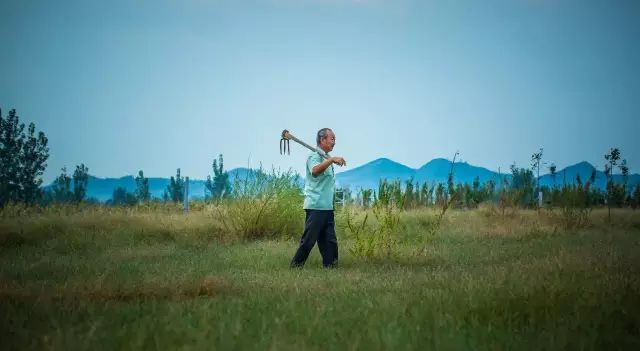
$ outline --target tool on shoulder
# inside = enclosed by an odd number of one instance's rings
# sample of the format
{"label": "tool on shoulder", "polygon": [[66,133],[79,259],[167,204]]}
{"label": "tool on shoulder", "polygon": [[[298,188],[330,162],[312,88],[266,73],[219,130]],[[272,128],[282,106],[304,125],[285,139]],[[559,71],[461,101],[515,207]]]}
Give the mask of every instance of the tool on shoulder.
{"label": "tool on shoulder", "polygon": [[[290,154],[290,146],[289,142],[292,140],[307,148],[312,151],[316,152],[326,159],[330,158],[331,156],[323,150],[317,147],[314,147],[302,141],[293,135],[288,131],[288,130],[284,129],[281,135],[280,146],[280,153],[283,154],[285,153]],[[346,166],[346,161],[345,164]]]}

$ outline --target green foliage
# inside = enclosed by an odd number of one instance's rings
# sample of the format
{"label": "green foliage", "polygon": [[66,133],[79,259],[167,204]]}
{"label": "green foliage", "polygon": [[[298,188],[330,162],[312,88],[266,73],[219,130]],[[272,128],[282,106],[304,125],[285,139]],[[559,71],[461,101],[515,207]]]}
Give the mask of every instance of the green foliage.
{"label": "green foliage", "polygon": [[230,182],[228,172],[224,171],[223,164],[223,156],[224,155],[220,154],[218,160],[214,159],[212,165],[214,176],[213,180],[209,174],[205,183],[205,198],[210,199],[217,200],[231,196],[232,191]]}
{"label": "green foliage", "polygon": [[132,206],[138,204],[138,199],[134,193],[127,192],[125,188],[121,187],[117,187],[113,192],[112,198],[107,204],[115,206]]}
{"label": "green foliage", "polygon": [[637,186],[636,184],[635,190],[633,193],[631,201],[631,205],[633,209],[638,209],[636,208],[640,207],[640,184],[638,184]]}
{"label": "green foliage", "polygon": [[435,204],[438,206],[444,206],[446,201],[445,194],[445,190],[444,186],[440,183],[439,182],[435,191]]}
{"label": "green foliage", "polygon": [[348,250],[353,256],[371,258],[375,257],[382,258],[390,258],[397,255],[398,244],[399,244],[398,232],[400,225],[400,213],[401,209],[398,204],[392,201],[377,201],[373,206],[371,212],[374,216],[374,220],[368,223],[369,213],[365,213],[363,219],[359,222],[355,219],[353,207],[344,207],[341,213],[339,226],[346,231],[347,236],[351,241],[351,245]]}
{"label": "green foliage", "polygon": [[71,189],[71,177],[67,173],[66,167],[61,168],[61,174],[55,179],[53,183],[52,202],[61,203],[72,202],[74,195]]}
{"label": "green foliage", "polygon": [[73,198],[75,202],[80,202],[84,200],[86,196],[86,193],[88,185],[88,168],[83,164],[77,165],[73,175]]}
{"label": "green foliage", "polygon": [[136,186],[135,196],[139,202],[144,203],[150,201],[151,195],[149,189],[149,183],[148,178],[144,177],[143,171],[139,170],[138,176],[135,178]]}
{"label": "green foliage", "polygon": [[362,207],[366,209],[370,207],[372,202],[372,198],[374,197],[374,191],[371,189],[359,189],[358,201],[362,206]]}
{"label": "green foliage", "polygon": [[181,176],[179,167],[176,172],[176,176],[171,176],[170,181],[165,192],[163,196],[164,201],[171,201],[175,203],[180,203],[184,201],[185,179]]}
{"label": "green foliage", "polygon": [[535,205],[534,188],[535,183],[533,173],[530,169],[519,168],[514,164],[510,167],[512,175],[510,194],[514,203],[523,207],[532,207]]}
{"label": "green foliage", "polygon": [[297,175],[290,171],[284,172],[278,172],[274,170],[269,174],[265,173],[261,168],[256,171],[247,173],[245,179],[234,178],[232,195],[217,204],[213,205],[213,209],[217,212],[222,223],[224,230],[231,235],[245,240],[265,238],[284,237],[292,237],[297,235],[303,223],[303,213],[302,209],[303,201],[302,190],[297,182]]}
{"label": "green foliage", "polygon": [[561,213],[562,222],[565,229],[582,228],[586,226],[590,223],[590,216],[592,209],[589,193],[589,186],[583,187],[581,184],[576,186],[567,186],[563,187],[560,193],[559,202]]}
{"label": "green foliage", "polygon": [[[522,210],[516,217],[504,219],[483,216],[481,211],[453,211],[437,239],[427,250],[427,256],[412,256],[412,242],[401,243],[397,257],[365,262],[347,252],[348,239],[341,239],[340,268],[329,270],[321,268],[320,256],[314,251],[303,271],[289,269],[288,262],[295,249],[295,240],[265,240],[229,243],[219,239],[218,218],[210,216],[209,203],[185,216],[174,203],[150,203],[129,208],[79,205],[37,208],[9,205],[0,211],[0,271],[2,282],[0,312],[3,350],[100,350],[169,348],[229,350],[257,349],[294,350],[412,350],[423,349],[448,350],[568,350],[637,350],[640,302],[640,284],[637,261],[640,256],[638,214],[626,209],[615,209],[616,220],[611,228],[602,225],[607,212],[594,210],[593,229],[575,231],[556,230],[556,218]],[[401,220],[422,236],[418,223],[433,213],[430,209],[402,213]],[[364,212],[355,213],[360,223]]]}
{"label": "green foliage", "polygon": [[[612,205],[619,207],[625,202],[626,196],[626,184],[628,173],[628,169],[626,159],[619,164],[618,163],[621,159],[621,151],[617,148],[611,148],[609,152],[604,157],[606,161],[605,166],[605,174],[607,177],[607,204],[609,216],[608,217],[609,222],[611,222],[611,210]],[[617,165],[622,172],[624,179],[623,184],[619,185],[615,184],[613,180],[613,170]]]}
{"label": "green foliage", "polygon": [[32,205],[40,200],[43,194],[41,188],[42,181],[41,177],[46,167],[46,161],[49,156],[48,140],[43,132],[36,133],[34,124],[30,122],[25,135],[24,124],[19,122],[15,109],[11,109],[5,119],[0,111],[0,208],[9,202],[23,202]]}

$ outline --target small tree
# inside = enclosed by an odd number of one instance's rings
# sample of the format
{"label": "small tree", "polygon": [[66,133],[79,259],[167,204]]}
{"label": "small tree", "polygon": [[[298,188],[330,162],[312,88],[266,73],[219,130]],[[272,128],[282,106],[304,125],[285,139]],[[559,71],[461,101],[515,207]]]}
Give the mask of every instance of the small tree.
{"label": "small tree", "polygon": [[[604,156],[606,161],[605,166],[605,174],[607,177],[607,197],[608,217],[608,221],[611,222],[611,203],[613,202],[614,194],[616,193],[615,184],[613,180],[613,168],[617,165],[620,158],[620,150],[617,148],[611,148],[609,153]],[[624,161],[625,167],[626,165],[626,161]]]}
{"label": "small tree", "polygon": [[207,180],[205,182],[205,194],[207,198],[217,199],[226,198],[231,195],[231,187],[228,172],[224,171],[223,162],[223,155],[219,153],[218,160],[214,159],[212,163],[212,167],[214,172],[213,180],[210,175],[207,176]]}
{"label": "small tree", "polygon": [[515,163],[511,165],[512,178],[511,189],[515,197],[514,199],[522,206],[526,207],[531,206],[534,200],[534,178],[532,169],[518,168]]}
{"label": "small tree", "polygon": [[30,123],[27,130],[27,134],[24,133],[24,124],[19,122],[15,109],[11,109],[5,120],[0,109],[0,208],[9,201],[33,204],[42,198],[43,193],[41,189],[42,181],[41,177],[46,167],[46,161],[49,157],[48,140],[43,132],[36,133],[34,124]]}
{"label": "small tree", "polygon": [[543,148],[540,148],[539,152],[537,153],[532,154],[531,160],[532,170],[536,170],[537,171],[536,178],[536,195],[538,199],[538,205],[541,201],[541,197],[542,195],[540,191],[540,168],[542,161],[543,152]]}
{"label": "small tree", "polygon": [[73,198],[73,193],[71,190],[71,177],[68,176],[66,167],[61,168],[61,174],[54,180],[53,185],[53,199],[51,199],[55,202],[63,203],[70,202]]}
{"label": "small tree", "polygon": [[144,177],[143,171],[139,170],[138,176],[135,179],[136,184],[136,188],[135,195],[138,201],[144,203],[149,201],[151,196],[150,195],[148,178]]}
{"label": "small tree", "polygon": [[640,184],[637,184],[635,188],[635,191],[633,192],[631,205],[634,210],[640,206]]}
{"label": "small tree", "polygon": [[183,177],[181,177],[180,172],[180,168],[178,168],[176,172],[176,176],[171,176],[169,185],[167,186],[166,193],[165,201],[170,200],[174,202],[182,202],[184,199],[184,185],[185,181]]}
{"label": "small tree", "polygon": [[113,191],[112,198],[109,204],[116,206],[132,206],[136,204],[138,200],[135,194],[126,191],[125,187],[118,187]]}
{"label": "small tree", "polygon": [[437,187],[435,191],[435,201],[436,205],[440,206],[444,206],[445,202],[446,202],[445,195],[445,189],[442,183],[438,183]]}
{"label": "small tree", "polygon": [[75,202],[80,202],[84,200],[86,196],[88,184],[88,168],[84,164],[80,164],[82,165],[76,166],[73,176],[73,197]]}
{"label": "small tree", "polygon": [[556,182],[556,177],[557,165],[556,167],[555,163],[551,163],[550,167],[549,165],[549,170],[553,183],[553,187],[555,190]]}

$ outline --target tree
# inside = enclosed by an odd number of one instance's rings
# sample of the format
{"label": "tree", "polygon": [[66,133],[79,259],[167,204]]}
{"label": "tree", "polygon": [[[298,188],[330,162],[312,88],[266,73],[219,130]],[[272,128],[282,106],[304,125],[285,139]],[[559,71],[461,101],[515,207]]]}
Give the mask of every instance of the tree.
{"label": "tree", "polygon": [[411,177],[411,178],[405,181],[404,206],[405,210],[407,208],[411,208],[415,207],[415,200],[414,195],[415,197],[414,190],[413,177]]}
{"label": "tree", "polygon": [[231,187],[228,172],[224,171],[223,164],[223,155],[219,153],[218,160],[214,159],[212,163],[212,167],[214,172],[213,180],[209,174],[205,183],[206,198],[218,199],[225,198],[231,196]]}
{"label": "tree", "polygon": [[619,166],[623,180],[623,189],[625,194],[627,193],[626,189],[628,181],[629,168],[628,168],[626,159],[623,159],[620,165]]}
{"label": "tree", "polygon": [[75,202],[80,202],[84,200],[86,195],[88,184],[88,168],[83,164],[77,165],[73,175],[73,197]]}
{"label": "tree", "polygon": [[40,187],[42,183],[41,177],[46,167],[46,161],[49,157],[48,140],[43,132],[36,133],[34,124],[30,123],[27,129],[27,134],[24,133],[24,124],[19,122],[19,117],[13,108],[4,119],[0,109],[0,208],[10,201],[32,204],[41,198],[43,193]]}
{"label": "tree", "polygon": [[632,207],[634,210],[640,206],[640,184],[637,184],[633,193],[632,200],[632,204],[631,202]]}
{"label": "tree", "polygon": [[178,168],[176,172],[176,177],[172,176],[166,190],[166,195],[165,199],[170,200],[174,202],[182,202],[184,199],[184,184],[185,180],[180,174],[180,168]]}
{"label": "tree", "polygon": [[520,205],[525,206],[532,206],[534,199],[534,178],[533,173],[531,169],[519,168],[514,163],[510,166],[512,174],[512,179],[511,188],[516,198],[515,199]]}
{"label": "tree", "polygon": [[556,184],[556,175],[557,165],[556,167],[555,163],[551,163],[551,164],[549,167],[550,174],[553,182],[553,188],[555,188]]}
{"label": "tree", "polygon": [[136,184],[136,188],[135,195],[138,201],[144,203],[150,200],[150,195],[148,178],[144,177],[143,171],[139,170],[138,176],[135,179]]}
{"label": "tree", "polygon": [[437,187],[435,191],[435,203],[440,206],[444,206],[445,202],[446,202],[445,195],[445,189],[442,183],[438,183]]}
{"label": "tree", "polygon": [[116,206],[121,206],[125,205],[128,206],[132,206],[136,204],[138,200],[134,194],[126,191],[125,187],[118,187],[113,191],[112,198],[109,204]]}
{"label": "tree", "polygon": [[71,177],[68,176],[66,166],[61,169],[62,173],[53,181],[53,201],[56,202],[63,203],[70,202],[73,198],[73,193],[71,190]]}
{"label": "tree", "polygon": [[431,205],[433,189],[433,187],[429,187],[429,186],[425,180],[420,190],[420,195],[421,203],[423,206],[427,206]]}
{"label": "tree", "polygon": [[371,203],[371,199],[373,194],[373,190],[371,189],[360,189],[359,192],[359,196],[361,201],[361,205],[365,208],[369,208]]}
{"label": "tree", "polygon": [[540,148],[539,152],[537,153],[532,154],[531,160],[532,170],[537,170],[536,181],[536,195],[537,193],[539,204],[541,201],[540,197],[542,196],[542,195],[540,191],[540,168],[542,161],[543,152],[543,148]]}
{"label": "tree", "polygon": [[[614,195],[617,193],[614,181],[613,180],[613,168],[617,165],[620,158],[620,150],[617,148],[611,148],[609,153],[604,156],[606,161],[605,166],[605,174],[607,177],[607,197],[608,217],[608,221],[611,222],[611,204],[613,201]],[[624,163],[626,167],[626,159]]]}

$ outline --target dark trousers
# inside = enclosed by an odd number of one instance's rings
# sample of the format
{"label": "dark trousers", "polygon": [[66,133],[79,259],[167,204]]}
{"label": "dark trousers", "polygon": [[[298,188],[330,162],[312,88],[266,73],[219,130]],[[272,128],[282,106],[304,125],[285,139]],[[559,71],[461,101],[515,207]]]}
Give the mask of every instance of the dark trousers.
{"label": "dark trousers", "polygon": [[337,240],[335,231],[334,210],[306,210],[306,217],[304,231],[298,248],[291,262],[291,267],[302,267],[307,259],[316,241],[325,267],[332,267],[337,264],[338,256],[338,251]]}

